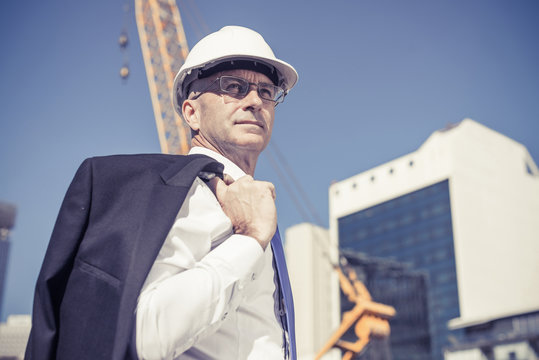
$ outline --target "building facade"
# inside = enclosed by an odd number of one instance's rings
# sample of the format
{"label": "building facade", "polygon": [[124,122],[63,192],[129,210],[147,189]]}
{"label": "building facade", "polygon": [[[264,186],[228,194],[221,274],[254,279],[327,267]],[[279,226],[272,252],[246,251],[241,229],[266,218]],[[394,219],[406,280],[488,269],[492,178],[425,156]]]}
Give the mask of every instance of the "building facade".
{"label": "building facade", "polygon": [[[336,258],[336,244],[331,245],[328,230],[311,224],[303,223],[287,229],[285,233],[285,251],[290,281],[294,296],[296,327],[296,337],[298,360],[312,360],[328,340],[334,330],[338,327],[340,322],[339,291],[338,279],[332,268]],[[340,359],[339,351],[334,351],[324,357],[324,360]]]}
{"label": "building facade", "polygon": [[539,311],[498,318],[462,325],[460,323],[459,327],[465,334],[463,341],[453,344],[446,349],[445,360],[535,360],[539,359]]}
{"label": "building facade", "polygon": [[[353,250],[378,258],[393,259],[401,263],[410,264],[413,269],[424,272],[427,276],[428,286],[428,306],[424,310],[429,319],[427,328],[417,326],[393,328],[392,335],[393,340],[403,339],[393,345],[394,360],[430,359],[431,353],[425,354],[426,344],[419,349],[410,348],[408,352],[404,342],[416,343],[423,337],[419,334],[430,334],[430,349],[439,349],[449,344],[448,340],[450,335],[447,323],[460,315],[453,241],[448,179],[367,208],[338,219],[339,243],[341,248]],[[397,309],[397,317],[392,323],[401,323],[400,316],[410,317]],[[391,288],[384,290],[391,293]]]}
{"label": "building facade", "polygon": [[[352,266],[356,273],[358,278],[367,288],[373,300],[378,303],[390,304],[396,309],[396,314],[390,321],[391,333],[388,339],[372,339],[367,347],[360,355],[360,360],[431,360],[431,336],[429,324],[427,272],[414,270],[411,264],[399,262],[391,259],[369,256],[349,249],[343,250],[341,254],[346,258],[348,266]],[[341,293],[341,309],[343,313],[351,309],[355,305],[348,302],[348,298]],[[354,342],[357,338],[353,328],[344,336],[344,340]]]}
{"label": "building facade", "polygon": [[28,341],[31,328],[31,315],[9,315],[6,323],[0,323],[0,360],[20,360],[24,359],[25,350]]}
{"label": "building facade", "polygon": [[10,232],[14,225],[16,210],[15,206],[11,204],[3,202],[0,202],[0,320],[2,317],[2,308],[4,296],[6,276],[8,264],[10,247]]}
{"label": "building facade", "polygon": [[472,324],[489,322],[503,318],[510,318],[539,310],[539,170],[525,147],[517,142],[472,120],[465,119],[457,125],[435,132],[414,152],[332,185],[329,190],[330,214],[330,239],[342,249],[349,249],[370,255],[410,264],[416,271],[424,271],[427,275],[429,326],[432,359],[444,359],[444,354],[466,342],[467,328]]}

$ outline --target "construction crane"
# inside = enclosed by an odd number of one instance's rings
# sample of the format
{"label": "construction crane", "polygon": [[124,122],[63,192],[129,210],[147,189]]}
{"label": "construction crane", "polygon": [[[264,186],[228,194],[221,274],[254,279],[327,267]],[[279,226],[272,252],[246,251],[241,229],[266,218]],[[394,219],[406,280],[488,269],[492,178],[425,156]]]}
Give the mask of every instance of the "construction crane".
{"label": "construction crane", "polygon": [[174,0],[135,0],[135,8],[136,20],[146,71],[159,139],[161,152],[171,154],[185,154],[189,151],[190,129],[174,110],[171,97],[174,77],[184,62],[189,51],[181,19],[179,10]]}
{"label": "construction crane", "polygon": [[[333,348],[340,348],[343,352],[342,360],[350,360],[363,351],[371,339],[375,337],[382,338],[389,336],[390,332],[390,326],[388,320],[394,316],[396,312],[393,307],[372,301],[372,299],[369,292],[363,283],[359,281],[353,267],[346,265],[342,267],[337,264],[334,268],[338,275],[341,289],[351,302],[355,304],[352,309],[344,313],[341,324],[317,355],[315,360],[319,360],[326,353]],[[355,342],[344,341],[340,338],[353,326],[357,339]],[[340,259],[345,261],[344,257]]]}

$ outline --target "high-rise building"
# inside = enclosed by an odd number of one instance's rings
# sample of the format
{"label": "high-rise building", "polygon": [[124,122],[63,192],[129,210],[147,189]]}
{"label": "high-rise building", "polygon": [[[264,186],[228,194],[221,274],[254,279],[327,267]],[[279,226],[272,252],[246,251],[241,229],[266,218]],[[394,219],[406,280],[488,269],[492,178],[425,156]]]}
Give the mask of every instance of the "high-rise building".
{"label": "high-rise building", "polygon": [[15,218],[16,210],[16,206],[4,202],[0,202],[0,314],[1,316],[3,302],[7,268],[9,255],[10,243],[9,238],[10,232],[13,227]]}
{"label": "high-rise building", "polygon": [[[390,320],[391,332],[390,338],[378,339],[372,338],[369,344],[360,356],[360,360],[431,360],[431,336],[429,328],[429,316],[427,300],[427,275],[425,271],[414,270],[410,263],[403,263],[390,259],[373,257],[351,250],[344,250],[340,253],[347,259],[347,265],[352,267],[357,275],[357,279],[364,284],[375,302],[385,304],[390,304],[396,309],[396,315]],[[349,311],[356,305],[349,302],[346,296],[341,291],[341,311]],[[357,338],[353,326],[342,338],[346,341],[355,342]]]}
{"label": "high-rise building", "polygon": [[[458,124],[435,132],[416,151],[332,185],[329,191],[330,213],[330,238],[339,243],[341,249],[350,249],[373,256],[410,264],[413,269],[427,273],[427,297],[432,360],[444,359],[444,351],[459,348],[458,344],[466,343],[471,328],[478,324],[487,324],[539,311],[539,198],[539,170],[525,147],[517,142],[472,120],[466,119]],[[492,349],[479,349],[484,359],[494,359],[488,355]],[[398,354],[393,353],[394,359],[398,359]]]}
{"label": "high-rise building", "polygon": [[[450,330],[446,327],[449,320],[459,317],[459,305],[450,206],[448,180],[444,180],[420,189],[342,217],[339,220],[339,242],[341,248],[357,250],[374,257],[394,259],[400,262],[411,264],[413,268],[424,271],[428,274],[429,304],[425,311],[430,317],[426,333],[430,335],[431,349],[439,349],[447,344]],[[425,332],[424,328],[417,326],[408,328],[392,329],[393,339],[404,338],[412,343],[417,341],[419,335]],[[398,348],[393,348],[394,360],[405,360],[417,358],[428,360],[431,355],[419,357],[419,352],[414,350],[409,353]],[[396,322],[401,323],[401,315],[408,316],[397,310]],[[391,292],[389,287],[386,291]]]}

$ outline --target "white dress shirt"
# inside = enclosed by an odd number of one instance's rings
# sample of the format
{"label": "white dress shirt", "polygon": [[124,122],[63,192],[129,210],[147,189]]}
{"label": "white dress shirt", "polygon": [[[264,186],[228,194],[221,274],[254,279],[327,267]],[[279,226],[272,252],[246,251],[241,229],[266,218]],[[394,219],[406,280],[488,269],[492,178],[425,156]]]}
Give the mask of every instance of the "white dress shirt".
{"label": "white dress shirt", "polygon": [[[231,221],[224,213],[211,190],[200,178],[196,178],[148,275],[139,296],[136,313],[136,348],[140,359],[258,359],[283,359],[283,333],[274,311],[274,276],[271,245],[264,250],[254,238],[233,233]],[[195,147],[189,152],[207,155],[224,164],[224,172],[236,180],[245,174],[240,168],[219,154],[204,148]]]}

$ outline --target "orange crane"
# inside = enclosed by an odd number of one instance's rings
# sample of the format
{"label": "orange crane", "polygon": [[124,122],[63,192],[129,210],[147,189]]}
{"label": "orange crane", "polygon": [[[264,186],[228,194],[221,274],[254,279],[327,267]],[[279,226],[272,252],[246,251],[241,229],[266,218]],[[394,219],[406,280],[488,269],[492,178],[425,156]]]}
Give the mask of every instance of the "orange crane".
{"label": "orange crane", "polygon": [[174,0],[135,0],[135,9],[136,19],[151,97],[161,149],[162,153],[177,154],[185,154],[189,151],[190,129],[173,109],[171,94],[175,75],[184,62],[189,51],[181,19],[179,10]]}
{"label": "orange crane", "polygon": [[[352,267],[347,265],[344,266],[346,275],[340,265],[335,265],[334,268],[338,275],[341,289],[351,302],[355,304],[351,310],[344,313],[341,324],[317,355],[314,360],[319,360],[322,356],[333,348],[340,348],[343,352],[342,360],[351,360],[364,349],[372,337],[382,338],[390,335],[390,326],[388,320],[394,316],[397,311],[391,306],[373,302],[369,292],[363,283],[357,279],[357,275]],[[353,325],[355,333],[358,338],[355,342],[340,340],[343,336]],[[341,256],[341,262],[346,262],[345,258]]]}

